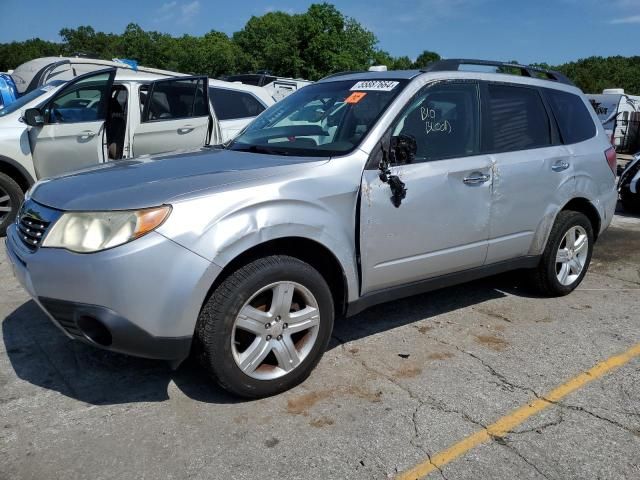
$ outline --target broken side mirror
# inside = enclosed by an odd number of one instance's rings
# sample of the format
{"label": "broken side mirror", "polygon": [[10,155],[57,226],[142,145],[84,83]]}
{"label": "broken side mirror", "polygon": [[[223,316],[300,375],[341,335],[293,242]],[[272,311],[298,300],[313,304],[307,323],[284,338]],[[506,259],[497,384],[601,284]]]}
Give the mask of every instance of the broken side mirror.
{"label": "broken side mirror", "polygon": [[37,108],[28,108],[24,113],[23,118],[26,124],[35,127],[40,127],[44,125],[44,118],[43,114],[41,110]]}
{"label": "broken side mirror", "polygon": [[[391,146],[392,144],[386,149],[383,141],[381,144],[381,151],[382,157],[379,163],[378,168],[380,172],[379,177],[380,181],[389,185],[392,195],[390,199],[393,205],[398,209],[406,196],[407,190],[406,186],[397,175],[393,175],[390,168],[390,159],[396,155],[391,153],[397,150]],[[392,137],[390,142],[393,142],[397,137]]]}
{"label": "broken side mirror", "polygon": [[414,161],[417,150],[417,143],[415,137],[411,135],[402,134],[390,138],[390,159],[392,164],[399,165],[409,164]]}

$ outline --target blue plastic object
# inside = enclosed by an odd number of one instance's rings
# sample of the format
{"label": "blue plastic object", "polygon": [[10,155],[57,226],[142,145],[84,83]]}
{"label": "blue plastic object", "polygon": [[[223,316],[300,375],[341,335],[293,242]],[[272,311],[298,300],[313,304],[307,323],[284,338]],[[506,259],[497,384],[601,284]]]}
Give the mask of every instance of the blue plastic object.
{"label": "blue plastic object", "polygon": [[15,83],[10,75],[4,73],[0,73],[0,109],[14,102],[19,96]]}
{"label": "blue plastic object", "polygon": [[136,60],[130,59],[123,59],[115,58],[112,60],[128,65],[132,70],[137,71],[138,67],[138,63]]}

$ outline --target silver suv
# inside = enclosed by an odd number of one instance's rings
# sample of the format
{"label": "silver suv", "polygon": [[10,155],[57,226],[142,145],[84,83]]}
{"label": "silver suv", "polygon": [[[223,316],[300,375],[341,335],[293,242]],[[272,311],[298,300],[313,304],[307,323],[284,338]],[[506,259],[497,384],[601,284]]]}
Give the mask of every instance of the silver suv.
{"label": "silver suv", "polygon": [[[369,72],[338,74],[302,89],[265,111],[231,143],[194,152],[114,163],[37,183],[29,192],[15,224],[9,228],[6,247],[18,279],[56,325],[71,338],[118,352],[171,361],[176,366],[194,350],[208,371],[223,387],[240,396],[261,397],[284,391],[304,380],[320,359],[328,343],[335,316],[352,315],[375,304],[512,269],[526,269],[543,295],[567,295],[581,282],[588,268],[595,240],[611,222],[616,202],[615,155],[600,123],[581,91],[558,73],[490,62],[447,60],[422,71]],[[470,64],[492,65],[504,73],[478,73],[459,67]]]}

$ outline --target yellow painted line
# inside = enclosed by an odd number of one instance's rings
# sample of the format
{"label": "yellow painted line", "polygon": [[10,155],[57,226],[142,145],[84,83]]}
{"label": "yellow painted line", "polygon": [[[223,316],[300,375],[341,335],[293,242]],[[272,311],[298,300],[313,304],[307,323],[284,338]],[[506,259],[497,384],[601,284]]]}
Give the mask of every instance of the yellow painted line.
{"label": "yellow painted line", "polygon": [[414,480],[424,477],[435,470],[441,468],[472,449],[497,437],[503,437],[527,419],[552,405],[571,393],[581,388],[590,382],[601,377],[610,371],[624,365],[633,359],[640,356],[640,342],[623,353],[609,358],[597,364],[590,369],[578,375],[550,392],[546,395],[533,401],[526,405],[515,410],[484,429],[473,434],[443,451],[432,456],[431,460],[427,460],[406,471],[399,474],[395,479],[399,480]]}

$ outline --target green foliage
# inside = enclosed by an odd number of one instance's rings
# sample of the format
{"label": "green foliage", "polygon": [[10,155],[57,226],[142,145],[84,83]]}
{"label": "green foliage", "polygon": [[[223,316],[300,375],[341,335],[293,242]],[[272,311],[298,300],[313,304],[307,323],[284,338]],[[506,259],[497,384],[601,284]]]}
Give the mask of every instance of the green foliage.
{"label": "green foliage", "polygon": [[299,22],[300,56],[304,61],[301,76],[310,79],[317,79],[334,72],[354,70],[360,70],[368,68],[377,41],[374,35],[363,27],[356,20],[343,16],[334,6],[326,4],[312,5],[306,13],[298,17]]}
{"label": "green foliage", "polygon": [[640,56],[628,57],[616,56],[603,58],[594,56],[554,67],[573,80],[579,88],[586,92],[593,93],[599,93],[606,88],[623,88],[630,94],[640,94]]}
{"label": "green foliage", "polygon": [[64,55],[72,55],[79,52],[86,53],[102,58],[113,58],[115,55],[121,41],[120,36],[101,32],[96,32],[91,26],[81,26],[76,29],[63,28],[60,33],[63,42],[60,48],[60,53]]}
{"label": "green foliage", "polygon": [[34,38],[23,42],[15,42],[0,44],[0,71],[6,71],[34,58],[52,56],[57,56],[61,54],[61,45],[55,43],[42,40],[38,38]]}
{"label": "green foliage", "polygon": [[[157,31],[146,31],[136,24],[129,24],[121,35],[94,31],[92,27],[65,28],[60,31],[61,43],[48,42],[37,39],[0,45],[0,71],[14,68],[28,60],[44,56],[71,55],[81,53],[100,58],[132,58],[142,65],[189,73],[207,74],[214,77],[258,70],[267,70],[276,75],[308,78],[314,80],[335,72],[349,70],[364,70],[372,64],[377,38],[355,20],[345,16],[331,4],[312,4],[304,14],[292,14],[281,12],[271,12],[264,15],[251,17],[244,27],[230,38],[225,34],[213,30],[201,37],[189,35],[174,37]],[[408,57],[400,57],[402,68],[406,68]]]}
{"label": "green foliage", "polygon": [[416,68],[422,68],[427,66],[431,62],[440,60],[441,58],[439,54],[426,50],[418,56],[414,64]]}
{"label": "green foliage", "polygon": [[346,17],[333,6],[325,3],[311,5],[305,14],[289,14],[282,12],[271,12],[259,17],[251,17],[243,29],[233,35],[233,41],[247,57],[247,61],[243,62],[247,69],[267,70],[276,75],[317,79],[334,72],[365,69],[370,65],[377,41],[374,35],[353,19]]}
{"label": "green foliage", "polygon": [[415,62],[411,60],[408,56],[393,57],[387,52],[383,50],[375,50],[373,56],[373,60],[372,65],[386,65],[389,70],[398,70],[419,69],[424,67],[433,61],[441,60],[441,57],[437,53],[425,50],[417,58]]}
{"label": "green foliage", "polygon": [[[413,61],[407,56],[394,57],[387,52],[376,48],[377,38],[354,19],[343,15],[333,4],[312,4],[305,13],[293,14],[278,11],[251,17],[242,29],[230,37],[224,33],[213,30],[202,36],[185,35],[178,37],[155,31],[146,31],[136,24],[129,24],[122,34],[96,32],[90,25],[60,30],[61,43],[51,42],[36,38],[25,41],[0,44],[0,71],[6,71],[34,58],[82,53],[101,58],[134,58],[142,65],[187,73],[206,74],[212,77],[219,77],[227,74],[266,70],[276,75],[307,78],[314,80],[338,71],[365,70],[372,65],[385,65],[391,70],[421,68],[441,58],[437,53],[425,50]],[[591,57],[557,66],[541,63],[536,65],[546,68],[558,69],[570,78],[585,92],[596,93],[605,88],[620,87],[631,93],[640,94],[640,57]]]}
{"label": "green foliage", "polygon": [[298,31],[299,23],[297,17],[283,12],[270,12],[260,17],[252,16],[243,29],[233,35],[233,42],[245,55],[245,65],[248,70],[268,70],[281,75],[296,76],[300,74],[302,63],[299,57],[299,40]]}

